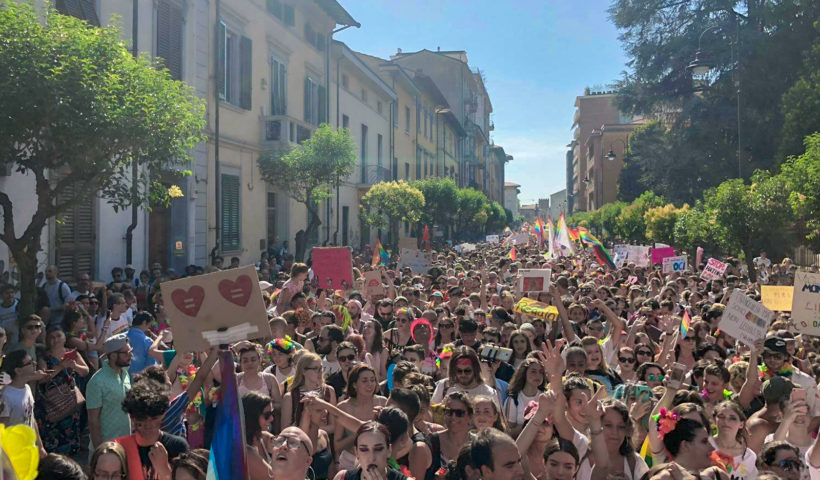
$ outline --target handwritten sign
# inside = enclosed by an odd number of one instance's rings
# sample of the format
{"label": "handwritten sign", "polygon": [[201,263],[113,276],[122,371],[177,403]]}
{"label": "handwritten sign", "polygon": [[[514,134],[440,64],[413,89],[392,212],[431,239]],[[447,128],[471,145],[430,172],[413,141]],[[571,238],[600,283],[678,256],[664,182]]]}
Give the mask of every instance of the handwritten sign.
{"label": "handwritten sign", "polygon": [[550,284],[551,269],[519,269],[518,274],[518,292],[524,294],[532,292],[536,293],[539,292],[548,291]]}
{"label": "handwritten sign", "polygon": [[722,278],[728,266],[728,264],[722,262],[714,258],[709,258],[705,267],[703,271],[700,276],[701,279],[708,280],[713,280]]}
{"label": "handwritten sign", "polygon": [[401,249],[401,255],[398,264],[399,268],[409,267],[416,273],[425,273],[429,270],[432,263],[432,255],[417,249]]}
{"label": "handwritten sign", "polygon": [[414,237],[401,237],[399,240],[399,248],[400,250],[404,248],[413,249],[418,248],[418,240]]}
{"label": "handwritten sign", "polygon": [[524,297],[514,305],[514,312],[527,315],[535,318],[539,318],[550,322],[555,321],[558,317],[558,311],[556,307],[525,297]]}
{"label": "handwritten sign", "polygon": [[504,245],[519,245],[517,246],[526,245],[529,243],[529,234],[524,232],[518,232],[520,233],[515,233],[508,237],[504,241]]}
{"label": "handwritten sign", "polygon": [[681,256],[675,256],[667,257],[663,258],[662,263],[662,273],[680,273],[687,269],[687,258],[686,254]]}
{"label": "handwritten sign", "polygon": [[651,262],[653,265],[662,263],[663,259],[669,257],[675,256],[674,247],[661,247],[659,248],[653,248],[651,252]]}
{"label": "handwritten sign", "polygon": [[338,289],[347,290],[353,285],[352,262],[351,251],[345,247],[314,247],[312,251],[312,267],[314,274],[318,280],[318,288],[335,290]]}
{"label": "handwritten sign", "polygon": [[614,253],[618,260],[614,260],[617,268],[621,268],[621,267],[632,263],[639,267],[648,267],[650,264],[650,247],[639,245],[616,245],[614,248]]}
{"label": "handwritten sign", "polygon": [[773,312],[738,290],[734,290],[719,323],[719,328],[748,346],[753,347],[755,341],[765,338],[768,327],[774,316]]}
{"label": "handwritten sign", "polygon": [[266,312],[255,267],[248,266],[164,282],[162,288],[165,308],[169,317],[176,350],[182,352],[194,352],[207,350],[214,345],[234,343],[243,340],[267,337],[271,335]]}
{"label": "handwritten sign", "polygon": [[781,286],[761,285],[761,300],[764,306],[774,311],[791,311],[794,292],[794,286]]}
{"label": "handwritten sign", "polygon": [[792,319],[798,331],[805,334],[820,336],[820,274],[799,271],[795,273],[795,280],[793,289],[792,312]]}
{"label": "handwritten sign", "polygon": [[380,296],[383,297],[387,294],[386,289],[382,282],[380,271],[369,271],[364,273],[364,288],[367,298],[372,299]]}
{"label": "handwritten sign", "polygon": [[499,235],[486,235],[486,242],[488,243],[495,244],[499,243],[500,240]]}

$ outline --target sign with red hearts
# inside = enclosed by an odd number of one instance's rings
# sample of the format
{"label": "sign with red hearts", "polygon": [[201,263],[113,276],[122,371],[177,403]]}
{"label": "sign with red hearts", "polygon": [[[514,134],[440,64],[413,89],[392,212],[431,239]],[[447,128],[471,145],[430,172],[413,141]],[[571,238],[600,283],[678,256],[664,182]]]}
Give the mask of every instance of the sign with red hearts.
{"label": "sign with red hearts", "polygon": [[256,270],[252,265],[240,268],[225,270],[204,275],[183,278],[172,281],[163,282],[161,286],[165,308],[169,317],[174,340],[174,348],[180,352],[195,352],[208,350],[213,343],[234,343],[241,340],[270,337],[270,330]]}

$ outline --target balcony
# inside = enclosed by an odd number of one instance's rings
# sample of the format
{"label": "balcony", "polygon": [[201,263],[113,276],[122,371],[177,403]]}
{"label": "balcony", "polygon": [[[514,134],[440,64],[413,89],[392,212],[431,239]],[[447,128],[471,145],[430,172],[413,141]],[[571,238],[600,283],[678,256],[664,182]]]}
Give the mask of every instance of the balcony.
{"label": "balcony", "polygon": [[365,165],[360,177],[358,187],[365,190],[374,184],[382,182],[387,182],[392,181],[392,177],[390,169],[384,167],[379,165]]}
{"label": "balcony", "polygon": [[296,144],[300,144],[311,137],[315,130],[315,126],[294,118],[287,115],[260,116],[260,145],[264,147],[275,148],[285,148]]}

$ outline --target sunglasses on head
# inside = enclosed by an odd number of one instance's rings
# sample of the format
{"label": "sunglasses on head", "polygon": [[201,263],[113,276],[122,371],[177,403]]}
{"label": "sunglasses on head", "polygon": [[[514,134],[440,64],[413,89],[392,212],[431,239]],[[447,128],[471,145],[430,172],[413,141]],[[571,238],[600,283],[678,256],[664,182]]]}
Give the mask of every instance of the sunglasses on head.
{"label": "sunglasses on head", "polygon": [[454,409],[447,407],[449,408],[445,408],[444,412],[445,416],[454,416],[458,418],[462,418],[467,415],[467,411],[462,409]]}
{"label": "sunglasses on head", "polygon": [[798,470],[796,471],[802,470],[805,466],[800,460],[794,459],[787,459],[779,461],[777,465],[784,470],[789,471]]}
{"label": "sunglasses on head", "polygon": [[446,323],[439,323],[439,328],[454,328],[454,324],[452,323],[448,323],[444,322]]}

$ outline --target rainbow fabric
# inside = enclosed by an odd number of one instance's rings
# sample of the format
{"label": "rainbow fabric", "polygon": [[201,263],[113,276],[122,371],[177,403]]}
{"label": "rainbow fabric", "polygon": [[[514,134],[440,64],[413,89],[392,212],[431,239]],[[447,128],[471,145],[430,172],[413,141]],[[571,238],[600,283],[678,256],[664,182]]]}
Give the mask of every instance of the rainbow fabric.
{"label": "rainbow fabric", "polygon": [[557,231],[555,236],[556,244],[554,250],[555,254],[561,256],[572,256],[574,253],[572,243],[567,225],[562,211],[557,223]]}
{"label": "rainbow fabric", "polygon": [[231,351],[227,349],[221,349],[219,354],[221,370],[223,374],[221,389],[221,397],[217,406],[216,410],[207,475],[207,480],[226,480],[247,478],[247,466],[244,446],[245,442],[236,440],[245,438],[245,429],[243,423],[242,407],[238,390],[233,357]]}
{"label": "rainbow fabric", "polygon": [[377,238],[377,241],[373,249],[373,253],[371,265],[375,267],[379,265],[386,265],[390,257],[389,253],[385,250],[379,238]]}
{"label": "rainbow fabric", "polygon": [[602,242],[589,232],[588,230],[584,229],[579,232],[579,237],[582,243],[593,249],[593,253],[600,264],[605,265],[614,270],[616,268],[612,259]]}
{"label": "rainbow fabric", "polygon": [[688,312],[685,312],[680,325],[680,332],[681,338],[685,338],[690,328],[691,324],[691,320],[689,316]]}
{"label": "rainbow fabric", "polygon": [[649,442],[649,436],[646,436],[643,444],[640,451],[640,455],[646,463],[648,467],[652,467],[654,462],[652,453],[651,452]]}
{"label": "rainbow fabric", "polygon": [[514,245],[512,247],[507,257],[513,261],[516,261],[517,259],[517,251]]}
{"label": "rainbow fabric", "polygon": [[579,228],[568,228],[568,232],[570,239],[574,241],[578,241],[580,237],[580,233]]}
{"label": "rainbow fabric", "polygon": [[507,227],[505,227],[501,234],[512,233],[512,231],[508,225]]}

